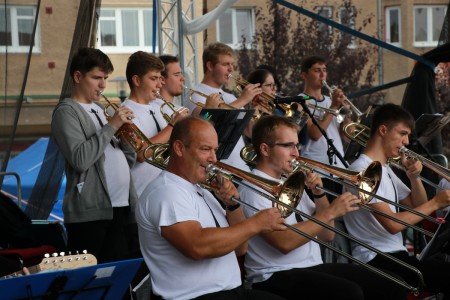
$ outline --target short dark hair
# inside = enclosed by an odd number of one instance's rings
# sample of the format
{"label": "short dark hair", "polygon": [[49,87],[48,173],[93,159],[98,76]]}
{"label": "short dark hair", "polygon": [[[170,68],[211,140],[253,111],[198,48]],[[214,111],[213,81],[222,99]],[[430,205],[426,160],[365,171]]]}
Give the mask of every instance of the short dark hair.
{"label": "short dark hair", "polygon": [[375,109],[372,119],[371,130],[371,136],[373,136],[381,125],[385,125],[389,130],[395,126],[400,123],[402,123],[411,129],[411,131],[414,130],[415,124],[414,119],[410,113],[400,106],[392,103],[388,103],[382,105]]}
{"label": "short dark hair", "polygon": [[250,83],[255,84],[257,83],[262,84],[264,83],[268,76],[273,75],[271,72],[265,69],[257,69],[253,71],[247,76],[247,81]]}
{"label": "short dark hair", "polygon": [[277,127],[282,126],[286,126],[293,129],[297,131],[299,130],[299,126],[295,122],[290,119],[281,116],[275,115],[268,115],[260,118],[254,125],[252,131],[252,143],[254,147],[255,151],[257,155],[257,159],[261,157],[260,148],[261,143],[274,144],[276,141],[275,131]]}
{"label": "short dark hair", "polygon": [[168,75],[167,70],[167,65],[171,63],[178,63],[179,61],[179,60],[178,56],[168,55],[160,55],[159,58],[163,63],[165,67],[163,71],[161,71],[161,75],[166,78],[167,78]]}
{"label": "short dark hair", "polygon": [[74,74],[77,70],[83,74],[85,74],[93,69],[97,67],[101,69],[104,72],[109,74],[113,72],[114,68],[108,56],[99,49],[91,48],[79,48],[77,52],[73,56],[71,60],[69,71],[70,71],[70,75],[74,80]]}
{"label": "short dark hair", "polygon": [[313,56],[309,56],[303,59],[301,65],[301,72],[308,72],[308,71],[313,65],[317,63],[321,63],[325,64],[326,62],[325,58],[315,55]]}
{"label": "short dark hair", "polygon": [[141,78],[150,71],[162,72],[164,69],[164,65],[162,61],[157,57],[152,54],[142,51],[138,51],[130,55],[126,68],[126,73],[127,81],[131,89],[134,85],[132,79],[135,74],[140,78]]}
{"label": "short dark hair", "polygon": [[203,69],[204,73],[206,73],[207,69],[207,63],[210,62],[214,65],[218,63],[218,59],[219,55],[228,55],[233,56],[234,52],[232,48],[225,44],[218,42],[209,45],[205,48],[202,55]]}

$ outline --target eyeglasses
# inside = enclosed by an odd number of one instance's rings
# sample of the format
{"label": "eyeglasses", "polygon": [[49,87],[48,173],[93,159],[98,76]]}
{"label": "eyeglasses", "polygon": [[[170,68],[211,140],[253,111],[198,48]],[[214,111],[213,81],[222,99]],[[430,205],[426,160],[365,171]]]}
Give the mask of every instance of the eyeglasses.
{"label": "eyeglasses", "polygon": [[299,151],[301,150],[302,144],[298,143],[297,144],[293,143],[272,143],[274,144],[269,144],[269,146],[279,146],[285,148],[289,148],[291,150],[297,149]]}
{"label": "eyeglasses", "polygon": [[272,84],[263,84],[264,87],[268,87],[272,90],[276,89],[277,87],[278,86],[274,83],[270,83]]}

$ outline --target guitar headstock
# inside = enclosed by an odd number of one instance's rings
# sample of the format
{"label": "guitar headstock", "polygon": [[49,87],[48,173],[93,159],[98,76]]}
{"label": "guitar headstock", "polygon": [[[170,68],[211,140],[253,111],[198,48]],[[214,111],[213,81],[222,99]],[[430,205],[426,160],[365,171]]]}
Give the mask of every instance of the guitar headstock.
{"label": "guitar headstock", "polygon": [[77,268],[86,266],[95,265],[97,264],[97,260],[94,255],[86,253],[79,254],[73,255],[67,255],[63,252],[59,253],[61,254],[53,253],[52,255],[46,254],[46,256],[38,266],[39,271],[50,270],[64,270]]}

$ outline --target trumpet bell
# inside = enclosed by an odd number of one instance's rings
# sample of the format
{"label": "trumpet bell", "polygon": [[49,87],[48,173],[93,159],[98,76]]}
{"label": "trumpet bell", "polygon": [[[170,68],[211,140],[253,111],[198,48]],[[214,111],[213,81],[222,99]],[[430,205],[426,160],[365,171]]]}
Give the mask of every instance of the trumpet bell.
{"label": "trumpet bell", "polygon": [[[296,208],[300,201],[304,190],[305,182],[305,177],[304,173],[300,171],[296,171],[291,174],[282,185],[278,197],[278,201],[282,202],[286,204],[292,208]],[[280,212],[282,217],[286,218],[292,214],[292,209],[276,204],[276,206]]]}

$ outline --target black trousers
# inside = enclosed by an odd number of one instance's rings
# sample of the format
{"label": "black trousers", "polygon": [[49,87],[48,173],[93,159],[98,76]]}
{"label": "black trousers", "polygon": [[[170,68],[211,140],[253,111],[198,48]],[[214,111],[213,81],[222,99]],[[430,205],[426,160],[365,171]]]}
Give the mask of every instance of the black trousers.
{"label": "black trousers", "polygon": [[374,300],[387,299],[397,300],[406,299],[407,290],[401,286],[370,271],[363,267],[353,264],[323,264],[308,268],[300,268],[276,272],[267,280],[259,283],[253,284],[253,289],[265,290],[279,295],[289,299],[316,300],[343,299],[347,300],[360,299],[372,299]]}
{"label": "black trousers", "polygon": [[[414,256],[410,256],[406,251],[400,251],[402,252],[388,253],[392,256],[418,269],[422,273],[425,283],[425,290],[435,293],[444,293],[445,295],[444,299],[450,299],[450,263],[440,260],[430,258],[420,261]],[[415,287],[417,287],[419,283],[419,278],[416,273],[378,254],[374,259],[369,262],[369,264],[378,268],[388,270],[402,277],[406,282]]]}
{"label": "black trousers", "polygon": [[137,224],[127,224],[130,207],[118,207],[113,209],[113,219],[78,223],[65,223],[68,237],[68,248],[72,253],[85,250],[96,257],[99,264],[102,263],[140,257],[139,245],[137,237]]}
{"label": "black trousers", "polygon": [[[193,299],[197,300],[283,300],[284,298],[264,291],[254,290],[245,289],[242,285],[236,288],[231,290],[217,292],[203,295]],[[150,300],[163,300],[161,296],[152,295]]]}

